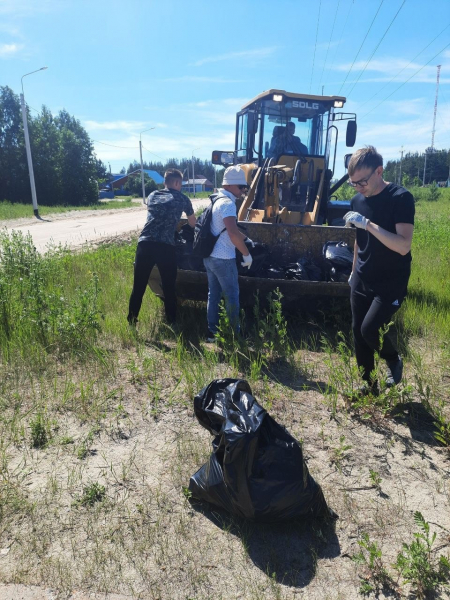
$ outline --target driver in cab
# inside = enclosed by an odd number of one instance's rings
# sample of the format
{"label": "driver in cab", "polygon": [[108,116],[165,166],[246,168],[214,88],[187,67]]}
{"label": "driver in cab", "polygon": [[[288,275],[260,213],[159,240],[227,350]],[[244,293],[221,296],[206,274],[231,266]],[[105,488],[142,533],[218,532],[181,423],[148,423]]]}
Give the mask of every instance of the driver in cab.
{"label": "driver in cab", "polygon": [[273,135],[268,153],[268,157],[273,157],[277,158],[283,154],[289,154],[299,156],[303,156],[308,154],[308,149],[301,141],[299,137],[294,135],[295,133],[295,123],[291,121],[287,123],[286,128],[278,126],[274,128]]}

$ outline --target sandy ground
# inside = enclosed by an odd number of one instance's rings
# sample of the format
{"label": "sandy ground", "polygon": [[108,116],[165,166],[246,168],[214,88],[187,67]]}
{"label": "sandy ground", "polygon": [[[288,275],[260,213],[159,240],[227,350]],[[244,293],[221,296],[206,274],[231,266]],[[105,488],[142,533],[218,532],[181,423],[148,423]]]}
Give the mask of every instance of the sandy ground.
{"label": "sandy ground", "polygon": [[[6,227],[7,231],[21,231],[25,234],[29,232],[38,251],[42,252],[50,245],[66,245],[72,248],[78,248],[87,243],[91,243],[101,240],[118,238],[128,233],[138,233],[143,227],[146,217],[146,206],[141,204],[131,208],[103,210],[72,211],[45,216],[41,219],[32,218],[3,221],[0,225]],[[194,211],[207,205],[209,201],[208,199],[193,200]]]}
{"label": "sandy ground", "polygon": [[[0,584],[0,596],[1,600],[55,600],[56,597],[54,593],[51,589],[45,589],[37,586],[15,585],[17,584],[7,585]],[[131,600],[131,597],[117,594],[89,594],[82,592],[75,591],[70,597],[70,600]]]}

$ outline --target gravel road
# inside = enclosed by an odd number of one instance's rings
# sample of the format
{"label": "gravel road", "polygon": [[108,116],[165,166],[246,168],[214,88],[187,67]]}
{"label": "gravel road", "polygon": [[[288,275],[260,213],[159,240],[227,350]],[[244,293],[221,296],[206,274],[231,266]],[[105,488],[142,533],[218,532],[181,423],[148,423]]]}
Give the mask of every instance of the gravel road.
{"label": "gravel road", "polygon": [[[143,228],[146,218],[146,208],[143,204],[133,207],[124,209],[73,211],[51,215],[47,215],[41,219],[31,218],[0,222],[0,227],[6,227],[7,231],[21,231],[25,234],[29,231],[39,252],[44,251],[48,245],[57,244],[67,245],[72,248],[78,248],[86,244],[108,239],[122,238],[126,235],[137,234]],[[192,200],[195,211],[209,203],[209,199]]]}

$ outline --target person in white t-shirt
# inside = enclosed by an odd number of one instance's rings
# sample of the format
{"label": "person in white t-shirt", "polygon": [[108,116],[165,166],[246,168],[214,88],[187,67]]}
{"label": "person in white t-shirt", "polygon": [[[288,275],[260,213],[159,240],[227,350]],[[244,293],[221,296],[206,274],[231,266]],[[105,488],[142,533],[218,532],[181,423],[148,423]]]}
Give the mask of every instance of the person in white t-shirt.
{"label": "person in white t-shirt", "polygon": [[210,256],[204,259],[208,280],[208,295],[207,312],[208,332],[207,341],[212,342],[217,331],[219,322],[219,305],[223,294],[227,314],[236,332],[239,332],[239,295],[238,274],[236,262],[236,248],[243,254],[242,266],[250,268],[252,262],[252,258],[244,242],[246,236],[237,228],[237,221],[236,200],[248,186],[244,172],[239,165],[229,167],[225,171],[223,181],[223,187],[219,189],[219,198],[214,202],[211,229],[213,235],[220,235]]}

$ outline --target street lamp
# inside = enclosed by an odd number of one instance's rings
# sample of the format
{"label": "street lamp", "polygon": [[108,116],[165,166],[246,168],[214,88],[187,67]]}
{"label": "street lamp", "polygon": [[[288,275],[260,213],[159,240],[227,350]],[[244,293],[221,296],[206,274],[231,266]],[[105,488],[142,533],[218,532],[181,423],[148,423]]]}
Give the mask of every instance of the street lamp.
{"label": "street lamp", "polygon": [[33,209],[34,211],[34,215],[39,218],[38,208],[35,184],[30,142],[29,137],[27,118],[26,107],[24,97],[23,78],[39,71],[45,70],[49,67],[46,66],[26,74],[22,76],[21,81],[22,92],[21,96],[21,104],[26,150],[28,165],[31,189]]}
{"label": "street lamp", "polygon": [[143,165],[142,150],[142,143],[141,139],[142,133],[155,129],[155,127],[153,127],[146,130],[145,130],[140,133],[140,138],[139,145],[140,149],[141,169],[141,181],[142,185],[143,203],[146,204],[145,192],[144,175]]}
{"label": "street lamp", "polygon": [[193,197],[195,198],[195,177],[194,158],[194,151],[201,148],[202,147],[198,147],[193,150],[192,151],[192,170],[193,188]]}

